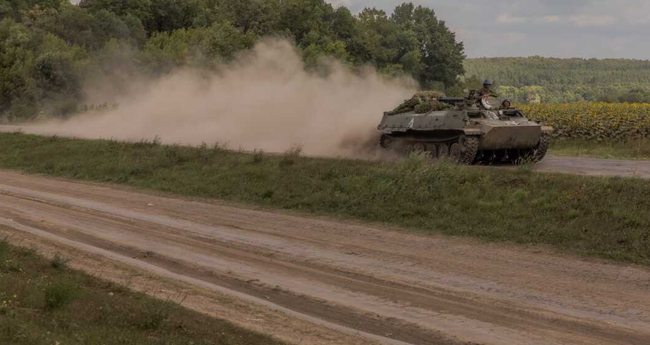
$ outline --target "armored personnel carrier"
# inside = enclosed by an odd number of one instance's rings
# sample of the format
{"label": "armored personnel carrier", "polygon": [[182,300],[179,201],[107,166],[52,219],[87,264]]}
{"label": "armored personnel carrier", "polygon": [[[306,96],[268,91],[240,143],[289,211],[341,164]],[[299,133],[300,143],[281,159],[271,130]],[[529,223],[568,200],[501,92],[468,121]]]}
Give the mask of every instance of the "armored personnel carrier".
{"label": "armored personnel carrier", "polygon": [[382,133],[380,141],[381,147],[405,154],[415,151],[428,152],[434,158],[446,158],[464,164],[510,162],[514,163],[522,161],[540,162],[546,154],[549,143],[548,136],[553,132],[552,128],[526,118],[522,111],[515,108],[503,108],[496,98],[491,95],[478,96],[473,90],[467,98],[447,98],[436,92],[420,92],[391,112],[386,112],[378,128]]}

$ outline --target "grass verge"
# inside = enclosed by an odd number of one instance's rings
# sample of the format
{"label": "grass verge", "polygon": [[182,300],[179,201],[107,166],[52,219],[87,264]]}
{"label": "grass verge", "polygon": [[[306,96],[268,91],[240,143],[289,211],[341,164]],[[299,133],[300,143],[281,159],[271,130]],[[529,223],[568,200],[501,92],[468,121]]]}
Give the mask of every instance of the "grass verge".
{"label": "grass verge", "polygon": [[188,310],[173,302],[155,299],[109,282],[98,279],[78,271],[71,270],[59,259],[47,260],[28,249],[12,246],[0,238],[0,344],[48,344],[208,344],[237,345],[282,344],[265,336],[238,328],[228,323]]}
{"label": "grass verge", "polygon": [[612,178],[601,178],[535,173],[527,166],[517,169],[489,169],[442,164],[431,166],[424,157],[414,157],[398,163],[357,161],[342,159],[304,158],[294,150],[279,156],[271,156],[258,152],[251,154],[228,151],[222,148],[167,146],[154,142],[126,143],[111,141],[52,138],[10,133],[0,135],[0,167],[67,178],[116,183],[175,194],[225,200],[233,202],[375,222],[421,231],[471,237],[489,241],[549,245],[567,252],[633,263],[650,264],[650,185],[647,180]]}
{"label": "grass verge", "polygon": [[611,159],[641,159],[646,160],[650,159],[650,139],[631,141],[625,143],[615,142],[596,142],[578,139],[564,139],[554,141],[550,149],[550,154],[562,156],[568,156],[589,157]]}

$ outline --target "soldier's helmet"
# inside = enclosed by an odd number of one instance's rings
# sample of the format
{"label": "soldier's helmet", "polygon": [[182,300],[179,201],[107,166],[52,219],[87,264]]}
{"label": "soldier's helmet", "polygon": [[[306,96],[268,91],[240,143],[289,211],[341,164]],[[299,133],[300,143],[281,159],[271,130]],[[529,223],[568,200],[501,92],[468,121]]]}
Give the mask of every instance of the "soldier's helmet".
{"label": "soldier's helmet", "polygon": [[486,79],[483,83],[484,86],[490,86],[492,85],[492,81],[488,79]]}

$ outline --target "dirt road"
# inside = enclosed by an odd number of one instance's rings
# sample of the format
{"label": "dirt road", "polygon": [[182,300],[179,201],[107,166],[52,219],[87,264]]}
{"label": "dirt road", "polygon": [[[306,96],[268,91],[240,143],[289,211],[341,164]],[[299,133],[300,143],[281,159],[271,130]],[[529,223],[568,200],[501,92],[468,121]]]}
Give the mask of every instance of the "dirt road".
{"label": "dirt road", "polygon": [[605,159],[578,157],[568,157],[548,156],[534,168],[538,171],[568,173],[595,176],[607,176],[632,177],[650,179],[650,160],[633,160]]}
{"label": "dirt road", "polygon": [[[238,300],[285,315],[270,332],[302,344],[316,343],[306,338],[294,339],[283,327],[292,327],[287,320],[300,320],[302,332],[311,327],[332,335],[341,334],[352,337],[341,344],[569,344],[639,344],[650,345],[650,269],[582,261],[553,255],[539,250],[512,249],[502,245],[488,245],[466,241],[422,236],[353,225],[187,200],[173,199],[90,184],[66,182],[0,171],[0,224],[10,236],[31,236],[41,238],[152,273],[156,276],[228,295]],[[235,318],[223,313],[222,318]]]}

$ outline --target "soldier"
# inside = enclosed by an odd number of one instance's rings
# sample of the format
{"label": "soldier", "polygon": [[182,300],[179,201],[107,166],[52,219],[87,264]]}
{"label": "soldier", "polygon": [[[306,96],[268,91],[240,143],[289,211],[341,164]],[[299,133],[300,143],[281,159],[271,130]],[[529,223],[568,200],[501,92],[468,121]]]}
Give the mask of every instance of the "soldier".
{"label": "soldier", "polygon": [[483,88],[478,91],[477,95],[479,98],[488,95],[494,96],[496,97],[497,96],[496,93],[491,90],[492,83],[493,82],[489,80],[485,80],[483,83]]}
{"label": "soldier", "polygon": [[510,99],[506,99],[502,102],[501,107],[501,109],[512,109],[512,101]]}

